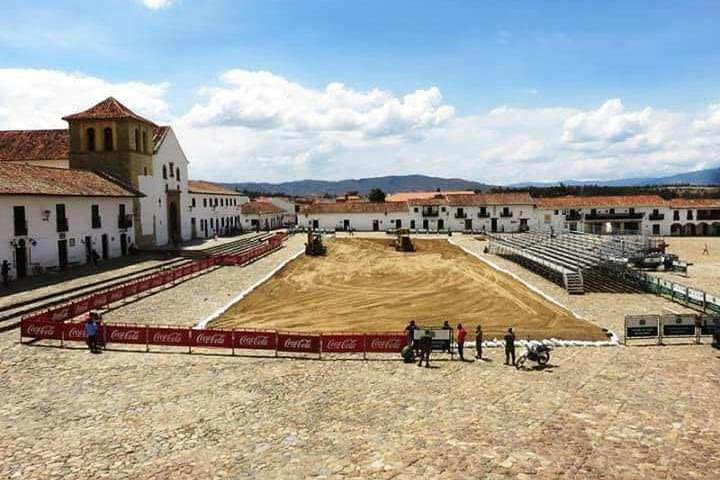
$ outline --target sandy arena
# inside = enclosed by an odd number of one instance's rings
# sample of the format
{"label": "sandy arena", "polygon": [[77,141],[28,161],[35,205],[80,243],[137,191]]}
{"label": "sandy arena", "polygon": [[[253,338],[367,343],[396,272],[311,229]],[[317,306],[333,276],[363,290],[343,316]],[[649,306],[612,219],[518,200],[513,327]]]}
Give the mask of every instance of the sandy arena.
{"label": "sandy arena", "polygon": [[322,331],[379,331],[402,330],[409,319],[414,319],[421,325],[440,325],[447,319],[454,325],[461,322],[470,330],[480,322],[488,338],[501,337],[508,326],[513,326],[519,338],[552,338],[590,340],[607,340],[605,333],[594,324],[573,317],[571,313],[534,293],[525,286],[506,275],[498,272],[444,240],[415,240],[416,253],[397,252],[388,246],[389,239],[343,238],[327,242],[328,256],[319,258],[300,256],[211,324],[215,328],[233,328],[244,327]]}

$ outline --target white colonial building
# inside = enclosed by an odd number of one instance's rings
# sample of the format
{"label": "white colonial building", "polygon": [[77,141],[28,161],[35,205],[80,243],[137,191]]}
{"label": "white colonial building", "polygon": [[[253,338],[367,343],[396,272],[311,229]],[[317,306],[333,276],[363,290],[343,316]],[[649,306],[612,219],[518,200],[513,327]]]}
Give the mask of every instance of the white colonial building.
{"label": "white colonial building", "polygon": [[69,265],[87,263],[92,257],[93,251],[101,258],[106,259],[128,254],[135,241],[131,214],[133,202],[143,194],[111,178],[89,171],[45,167],[6,162],[0,162],[0,262],[6,260],[10,265],[12,278],[20,278],[47,270],[65,269]]}
{"label": "white colonial building", "polygon": [[252,201],[242,204],[241,209],[244,230],[270,230],[282,227],[284,217],[286,212],[281,208],[271,203],[267,202]]}
{"label": "white colonial building", "polygon": [[241,219],[241,206],[249,201],[249,198],[245,195],[210,182],[191,180],[188,185],[190,198],[189,213],[192,234],[192,238],[208,238],[221,235],[239,232],[244,228]]}
{"label": "white colonial building", "polygon": [[407,202],[340,202],[336,203],[318,203],[306,206],[298,216],[298,225],[304,228],[347,231],[351,230],[364,231],[382,231],[399,228],[408,228],[410,221]]}

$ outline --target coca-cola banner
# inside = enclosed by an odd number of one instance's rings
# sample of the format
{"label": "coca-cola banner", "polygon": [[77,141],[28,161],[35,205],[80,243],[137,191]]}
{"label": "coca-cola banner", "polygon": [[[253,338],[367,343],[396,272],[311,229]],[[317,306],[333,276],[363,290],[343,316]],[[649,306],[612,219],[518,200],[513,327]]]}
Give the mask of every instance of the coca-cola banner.
{"label": "coca-cola banner", "polygon": [[106,305],[110,301],[106,292],[103,292],[93,295],[90,300],[91,308],[98,309]]}
{"label": "coca-cola banner", "polygon": [[276,332],[272,331],[235,331],[234,335],[235,339],[235,348],[240,349],[250,349],[271,350],[275,350],[277,345],[276,338]]}
{"label": "coca-cola banner", "polygon": [[179,328],[171,328],[149,327],[147,331],[148,339],[147,338],[148,344],[156,345],[179,346],[190,346],[189,333],[189,329]]}
{"label": "coca-cola banner", "polygon": [[71,317],[75,317],[87,312],[91,309],[90,298],[88,298],[75,302],[71,306]]}
{"label": "coca-cola banner", "polygon": [[320,339],[319,335],[301,334],[278,333],[277,351],[309,353],[320,353]]}
{"label": "coca-cola banner", "polygon": [[142,280],[137,283],[137,293],[140,293],[149,290],[151,287],[151,278],[147,278]]}
{"label": "coca-cola banner", "polygon": [[401,333],[394,334],[378,334],[368,333],[365,337],[365,351],[369,353],[392,353],[401,352],[403,348],[407,345],[407,336]]}
{"label": "coca-cola banner", "polygon": [[106,324],[103,326],[104,330],[104,339],[106,343],[144,344],[146,344],[146,327],[143,325],[131,326],[133,325],[120,325]]}
{"label": "coca-cola banner", "polygon": [[163,276],[161,275],[155,275],[150,278],[152,288],[157,287],[163,285],[164,281]]}
{"label": "coca-cola banner", "polygon": [[233,332],[226,330],[191,330],[191,346],[198,347],[233,348]]}
{"label": "coca-cola banner", "polygon": [[23,319],[21,322],[21,337],[25,337],[37,339],[51,339],[60,340],[62,335],[62,324],[57,322],[51,321],[32,319]]}
{"label": "coca-cola banner", "polygon": [[62,322],[70,318],[71,318],[71,306],[67,305],[45,312],[49,320],[57,322]]}
{"label": "coca-cola banner", "polygon": [[323,334],[321,338],[322,350],[323,353],[362,353],[364,350],[364,338],[362,334],[350,334],[328,335]]}
{"label": "coca-cola banner", "polygon": [[70,341],[87,342],[87,335],[85,331],[85,323],[64,323],[62,328],[63,332],[63,339],[66,341]]}
{"label": "coca-cola banner", "polygon": [[121,300],[125,298],[125,291],[124,287],[120,287],[113,289],[108,292],[108,295],[110,303],[116,302]]}

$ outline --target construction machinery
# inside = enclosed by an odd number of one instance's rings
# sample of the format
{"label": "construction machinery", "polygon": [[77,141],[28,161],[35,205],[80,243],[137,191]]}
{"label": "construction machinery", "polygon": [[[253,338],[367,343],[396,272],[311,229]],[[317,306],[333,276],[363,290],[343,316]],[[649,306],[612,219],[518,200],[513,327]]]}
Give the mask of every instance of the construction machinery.
{"label": "construction machinery", "polygon": [[308,231],[307,236],[307,241],[305,247],[305,251],[306,255],[315,256],[322,256],[326,255],[326,248],[323,244],[322,239],[322,234],[318,232]]}
{"label": "construction machinery", "polygon": [[410,252],[414,252],[415,248],[410,237],[409,229],[398,229],[396,232],[397,237],[392,243],[392,245],[396,251]]}

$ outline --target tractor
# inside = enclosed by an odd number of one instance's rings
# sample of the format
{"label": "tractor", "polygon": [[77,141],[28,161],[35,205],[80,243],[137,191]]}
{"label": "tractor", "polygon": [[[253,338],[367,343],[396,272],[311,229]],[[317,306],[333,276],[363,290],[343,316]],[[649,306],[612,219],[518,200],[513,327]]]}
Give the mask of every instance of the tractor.
{"label": "tractor", "polygon": [[323,244],[322,239],[322,234],[318,232],[308,231],[307,236],[307,241],[305,247],[305,251],[306,255],[315,256],[322,256],[326,255],[326,248]]}
{"label": "tractor", "polygon": [[409,230],[405,229],[398,229],[396,233],[397,237],[391,244],[395,249],[396,251],[409,252],[414,252],[415,248],[412,242],[410,235]]}

